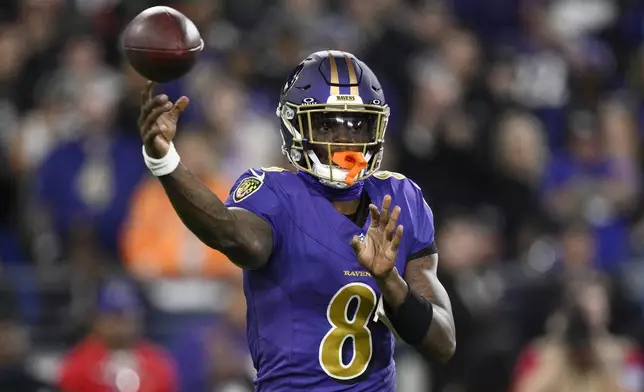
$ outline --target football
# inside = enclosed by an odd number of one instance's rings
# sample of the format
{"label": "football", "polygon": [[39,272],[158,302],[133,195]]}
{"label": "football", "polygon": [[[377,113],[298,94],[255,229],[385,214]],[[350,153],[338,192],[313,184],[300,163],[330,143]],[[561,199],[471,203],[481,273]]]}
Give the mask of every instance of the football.
{"label": "football", "polygon": [[162,83],[178,79],[188,73],[195,65],[198,55],[203,50],[204,43],[197,28],[193,22],[180,12],[172,8],[164,6],[156,6],[147,9],[138,14],[127,26],[122,37],[122,45],[125,56],[132,67],[142,76],[151,81]]}

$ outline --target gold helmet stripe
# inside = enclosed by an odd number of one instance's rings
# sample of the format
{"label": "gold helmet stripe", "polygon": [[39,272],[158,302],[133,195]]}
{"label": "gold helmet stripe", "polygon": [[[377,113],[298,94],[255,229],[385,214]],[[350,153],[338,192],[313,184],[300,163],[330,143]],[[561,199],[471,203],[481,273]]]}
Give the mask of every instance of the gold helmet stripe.
{"label": "gold helmet stripe", "polygon": [[333,55],[334,54],[329,51],[330,77],[331,77],[330,84],[331,82],[330,93],[328,93],[332,96],[340,95],[339,78],[337,64]]}
{"label": "gold helmet stripe", "polygon": [[350,89],[350,95],[360,96],[359,95],[359,90],[357,77],[353,62],[351,60],[347,54],[345,52],[344,56],[348,69],[349,77],[349,81],[351,86]]}

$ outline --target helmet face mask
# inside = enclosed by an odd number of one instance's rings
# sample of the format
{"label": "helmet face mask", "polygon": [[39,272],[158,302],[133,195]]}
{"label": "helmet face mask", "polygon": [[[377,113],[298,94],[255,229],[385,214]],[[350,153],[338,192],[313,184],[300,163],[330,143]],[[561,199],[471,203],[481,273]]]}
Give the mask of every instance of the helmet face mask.
{"label": "helmet face mask", "polygon": [[[337,188],[346,188],[355,181],[360,181],[370,176],[379,168],[382,157],[384,140],[389,116],[389,110],[375,75],[363,63],[346,53],[330,51],[316,53],[310,56],[294,70],[289,80],[285,85],[277,112],[281,120],[281,130],[283,141],[282,151],[296,168],[317,177],[326,185]],[[349,170],[340,166],[334,162],[334,154],[343,152],[361,153],[366,165],[349,181]],[[348,66],[352,84],[337,86],[330,82],[325,67],[339,63],[342,57],[347,60],[342,62]],[[360,79],[356,77],[355,68],[360,70]],[[335,73],[331,70],[331,80]],[[368,103],[362,103],[366,97]]]}

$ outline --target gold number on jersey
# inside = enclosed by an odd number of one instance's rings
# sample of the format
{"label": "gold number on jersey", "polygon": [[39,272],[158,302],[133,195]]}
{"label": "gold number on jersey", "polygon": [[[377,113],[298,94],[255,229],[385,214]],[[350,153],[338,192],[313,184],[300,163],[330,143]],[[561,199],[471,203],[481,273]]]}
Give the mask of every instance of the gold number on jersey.
{"label": "gold number on jersey", "polygon": [[[340,380],[349,380],[362,375],[367,368],[371,359],[373,347],[371,332],[367,326],[377,303],[376,294],[371,287],[363,283],[354,282],[346,285],[338,290],[331,300],[327,308],[327,319],[331,328],[322,340],[319,349],[319,361],[322,368],[330,377]],[[353,349],[349,362],[345,364],[342,357],[342,347],[346,344],[352,344]],[[357,302],[355,314],[348,314],[349,304],[353,301]],[[346,342],[349,338],[351,342]]]}

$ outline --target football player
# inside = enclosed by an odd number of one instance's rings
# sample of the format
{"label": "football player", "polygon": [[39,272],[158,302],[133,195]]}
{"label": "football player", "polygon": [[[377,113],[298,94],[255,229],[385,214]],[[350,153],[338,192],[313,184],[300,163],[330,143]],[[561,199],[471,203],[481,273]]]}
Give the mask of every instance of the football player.
{"label": "football player", "polygon": [[248,343],[257,372],[256,391],[395,391],[394,333],[428,358],[446,362],[455,351],[455,330],[449,297],[436,276],[438,260],[432,214],[418,186],[400,174],[380,170],[389,111],[381,85],[368,66],[351,54],[337,51],[324,51],[311,54],[295,68],[283,87],[277,109],[283,141],[282,150],[298,172],[273,167],[248,169],[236,182],[224,204],[182,164],[172,142],[179,118],[189,101],[185,96],[173,104],[165,94],[152,97],[153,83],[142,92],[142,109],[139,123],[145,162],[154,175],[159,178],[174,208],[186,226],[206,244],[226,254],[232,262],[244,269],[244,287],[247,303]]}

